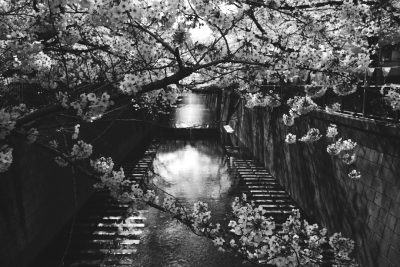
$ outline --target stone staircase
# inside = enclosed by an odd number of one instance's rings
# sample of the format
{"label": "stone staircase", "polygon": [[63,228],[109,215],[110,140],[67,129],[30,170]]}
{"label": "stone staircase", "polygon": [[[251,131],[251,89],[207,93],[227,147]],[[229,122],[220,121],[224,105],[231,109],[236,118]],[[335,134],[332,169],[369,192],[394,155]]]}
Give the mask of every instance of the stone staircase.
{"label": "stone staircase", "polygon": [[230,167],[238,182],[238,193],[246,193],[248,200],[254,201],[259,206],[266,210],[266,216],[272,216],[277,223],[282,223],[287,219],[293,209],[299,209],[291,197],[270,173],[270,172],[263,167],[254,160],[250,159],[244,159],[238,156],[240,154],[232,147],[225,147],[227,153],[230,158]]}
{"label": "stone staircase", "polygon": [[[116,266],[120,267],[127,266],[132,266],[134,259],[132,255],[137,252],[137,247],[140,243],[140,237],[144,229],[146,223],[143,210],[130,211],[129,217],[126,216],[130,205],[119,203],[111,197],[107,191],[103,190],[95,193],[78,215],[72,234],[70,248],[64,260],[64,266],[77,267],[83,267]],[[153,161],[153,158],[156,152],[156,147],[152,144],[137,164],[126,162],[123,166],[126,175],[132,180],[139,182],[146,178],[148,170]]]}
{"label": "stone staircase", "polygon": [[[110,197],[107,191],[97,191],[78,215],[71,238],[70,248],[64,260],[64,266],[77,267],[106,267],[113,266],[124,267],[133,266],[142,233],[146,226],[145,210],[130,211],[127,218],[129,206],[118,202]],[[277,182],[266,169],[256,164],[255,160],[241,159],[235,156],[227,149],[230,160],[231,169],[237,178],[237,193],[246,193],[249,200],[254,200],[256,204],[262,206],[267,212],[267,216],[272,216],[278,224],[286,220],[292,209],[297,207],[294,202],[281,186]],[[155,145],[151,145],[142,158],[135,165],[127,161],[123,166],[126,175],[131,179],[139,182],[146,178],[148,170],[153,161],[156,150]]]}

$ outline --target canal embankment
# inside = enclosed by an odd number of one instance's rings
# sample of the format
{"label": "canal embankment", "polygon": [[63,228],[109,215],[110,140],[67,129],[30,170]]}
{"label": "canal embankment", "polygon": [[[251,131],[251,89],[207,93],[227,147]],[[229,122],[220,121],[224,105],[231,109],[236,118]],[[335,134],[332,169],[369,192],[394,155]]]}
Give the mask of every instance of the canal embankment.
{"label": "canal embankment", "polygon": [[[367,119],[357,118],[342,114],[329,114],[322,112],[317,112],[297,120],[293,128],[289,129],[282,123],[282,115],[272,109],[257,107],[253,109],[246,108],[244,102],[235,92],[225,90],[222,95],[220,125],[228,124],[235,130],[232,134],[223,133],[226,142],[249,151],[261,163],[265,166],[306,213],[332,232],[341,232],[346,236],[353,238],[356,243],[356,256],[360,264],[365,267],[388,266],[397,266],[400,261],[400,193],[400,126]],[[330,156],[326,151],[327,143],[323,140],[313,143],[300,143],[289,145],[285,143],[285,136],[289,131],[304,135],[311,126],[324,131],[330,123],[338,125],[340,136],[346,139],[350,138],[358,143],[356,165],[362,175],[361,180],[352,180],[348,178],[349,168],[339,160]]]}
{"label": "canal embankment", "polygon": [[[171,116],[169,120],[169,130],[163,123],[158,130],[158,139],[153,141],[151,145],[142,156],[134,149],[121,164],[128,179],[138,182],[148,181],[160,190],[176,197],[180,203],[190,207],[197,201],[205,201],[211,209],[214,221],[224,225],[228,225],[232,199],[245,193],[249,199],[265,209],[265,216],[272,216],[278,224],[283,222],[297,206],[290,197],[265,168],[259,165],[255,161],[231,147],[222,145],[215,128],[217,104],[213,95],[196,95],[184,97],[183,102]],[[148,267],[173,266],[243,267],[251,265],[235,257],[230,253],[220,253],[210,240],[196,235],[187,227],[163,212],[140,203],[130,205],[116,202],[104,189],[95,193],[82,208],[71,225],[58,239],[54,240],[32,266],[51,266],[55,265],[68,266],[144,266]],[[53,248],[64,240],[70,240],[61,246],[61,253],[55,254]],[[154,175],[147,177],[150,170]],[[54,255],[53,259],[49,259],[49,255]]]}
{"label": "canal embankment", "polygon": [[[73,171],[70,167],[61,168],[55,163],[53,155],[41,147],[34,144],[31,145],[18,141],[13,145],[14,149],[13,155],[14,161],[9,171],[1,174],[0,183],[0,238],[2,242],[0,249],[0,266],[10,266],[14,267],[27,266],[51,240],[67,226],[73,215],[93,193],[93,181],[81,173]],[[112,156],[116,162],[124,159],[127,154],[149,142],[154,128],[153,126],[142,122],[129,120],[130,113],[123,114],[118,110],[101,120],[81,125],[81,139],[92,143],[96,155]],[[43,125],[50,126],[55,119],[51,118]],[[115,120],[116,116],[120,120]]]}

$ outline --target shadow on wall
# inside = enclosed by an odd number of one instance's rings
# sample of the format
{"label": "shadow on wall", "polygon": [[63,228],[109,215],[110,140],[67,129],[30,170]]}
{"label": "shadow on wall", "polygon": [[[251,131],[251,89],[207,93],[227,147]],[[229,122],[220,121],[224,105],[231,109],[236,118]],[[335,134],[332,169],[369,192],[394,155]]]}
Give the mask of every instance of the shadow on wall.
{"label": "shadow on wall", "polygon": [[[60,168],[54,161],[54,159],[48,152],[34,144],[29,146],[21,141],[13,145],[14,149],[13,155],[14,161],[9,171],[0,175],[0,237],[3,244],[0,248],[0,266],[9,267],[27,266],[44,247],[68,222],[73,214],[87,199],[93,191],[93,181],[78,172],[74,173],[70,167]],[[152,135],[152,127],[141,122],[123,121],[115,121],[111,119],[97,121],[92,124],[81,125],[81,136],[84,141],[94,141],[94,155],[112,156],[116,162],[123,160],[128,153],[149,141]],[[121,117],[130,116],[126,114]]]}

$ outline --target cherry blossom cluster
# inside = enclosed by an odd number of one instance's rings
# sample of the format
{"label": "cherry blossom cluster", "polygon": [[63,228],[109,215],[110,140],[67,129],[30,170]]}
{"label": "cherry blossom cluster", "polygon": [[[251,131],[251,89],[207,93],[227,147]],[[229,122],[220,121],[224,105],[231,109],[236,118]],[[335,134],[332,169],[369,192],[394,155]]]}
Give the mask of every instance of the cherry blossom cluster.
{"label": "cherry blossom cluster", "polygon": [[305,85],[305,92],[307,95],[308,96],[312,98],[318,98],[323,96],[326,92],[328,88],[327,86],[321,86],[309,85]]}
{"label": "cherry blossom cluster", "polygon": [[356,158],[355,151],[354,153],[355,148],[357,145],[357,143],[349,139],[345,140],[344,141],[341,137],[340,139],[333,143],[329,145],[328,144],[327,151],[328,153],[335,156],[338,156],[345,164],[350,165],[355,162]]}
{"label": "cherry blossom cluster", "polygon": [[308,130],[307,134],[300,138],[299,141],[310,143],[313,142],[317,141],[323,136],[320,133],[319,129],[316,128],[312,128]]}
{"label": "cherry blossom cluster", "polygon": [[13,161],[13,157],[12,154],[13,148],[10,147],[6,145],[5,145],[1,147],[0,152],[0,173],[6,172],[9,168],[11,165]]}
{"label": "cherry blossom cluster", "polygon": [[326,136],[328,138],[335,138],[338,134],[337,125],[333,124],[330,124],[327,129]]}
{"label": "cherry blossom cluster", "polygon": [[121,187],[127,186],[129,184],[129,180],[126,179],[124,171],[121,167],[118,171],[113,170],[108,172],[100,176],[100,183],[95,184],[95,188],[107,188],[110,192],[111,196],[115,198],[120,200],[125,199],[130,196],[120,194],[122,193],[121,192]]}
{"label": "cherry blossom cluster", "polygon": [[292,114],[301,115],[303,115],[315,110],[319,107],[318,106],[311,98],[307,96],[303,97],[299,96],[295,96],[294,98],[290,98],[287,102],[293,112]]}
{"label": "cherry blossom cluster", "polygon": [[192,215],[193,219],[193,225],[198,231],[203,232],[204,232],[209,225],[210,223],[211,216],[211,212],[208,207],[208,204],[204,202],[199,201],[194,203]]}
{"label": "cherry blossom cluster", "polygon": [[[63,157],[59,156],[56,156],[54,159],[55,163],[60,167],[64,167],[68,166],[68,161],[66,161]],[[66,157],[68,156],[64,154],[63,156]]]}
{"label": "cherry blossom cluster", "polygon": [[289,116],[288,114],[283,114],[283,123],[287,126],[293,126],[295,122],[295,118],[299,116],[292,111],[294,110],[290,110],[289,112]]}
{"label": "cherry blossom cluster", "polygon": [[74,126],[74,131],[71,138],[74,140],[78,139],[80,130],[80,124],[78,124]]}
{"label": "cherry blossom cluster", "polygon": [[[104,113],[108,108],[115,103],[110,99],[110,95],[105,92],[99,98],[95,93],[81,94],[80,99],[76,101],[70,103],[70,106],[76,110],[78,116],[80,116],[83,120],[91,122],[96,119],[101,118]],[[64,95],[61,95],[61,101],[66,101]]]}
{"label": "cherry blossom cluster", "polygon": [[248,202],[244,194],[241,198],[237,197],[232,204],[233,213],[233,217],[228,226],[234,236],[225,241],[223,240],[218,240],[219,247],[224,245],[242,253],[249,259],[258,263],[262,262],[278,266],[293,266],[322,263],[323,259],[322,255],[325,249],[325,245],[329,244],[335,257],[333,261],[341,266],[352,266],[356,263],[349,256],[354,248],[354,243],[351,239],[345,238],[337,233],[330,237],[327,236],[327,230],[319,228],[316,224],[311,225],[306,222],[301,220],[300,212],[295,209],[283,225],[278,228],[272,218],[265,216],[266,211],[252,203]]}
{"label": "cherry blossom cluster", "polygon": [[90,163],[94,170],[98,173],[103,174],[107,174],[111,173],[114,167],[114,163],[112,159],[113,158],[107,157],[109,158],[101,157],[95,160],[91,160]]}
{"label": "cherry blossom cluster", "polygon": [[288,133],[285,138],[285,142],[288,144],[292,144],[296,143],[297,139],[296,135],[291,133]]}
{"label": "cherry blossom cluster", "polygon": [[139,111],[147,118],[155,118],[159,116],[165,115],[170,113],[174,104],[175,104],[178,94],[176,90],[172,90],[168,89],[169,90],[160,89],[162,90],[157,90],[147,93],[145,93],[136,99],[132,99],[132,105],[135,111]]}
{"label": "cherry blossom cluster", "polygon": [[[5,139],[15,128],[17,120],[32,111],[27,108],[25,104],[21,104],[10,108],[4,108],[0,109],[0,139]],[[10,166],[13,160],[12,153],[13,149],[8,145],[3,145],[0,152],[1,157],[0,164],[0,172],[5,172]],[[36,128],[32,128],[25,132],[27,144],[31,144],[35,142],[39,134]]]}
{"label": "cherry blossom cluster", "polygon": [[328,113],[339,112],[341,109],[341,104],[337,102],[334,103],[329,106],[328,104],[325,108],[325,111]]}
{"label": "cherry blossom cluster", "polygon": [[257,106],[264,107],[277,107],[281,105],[280,99],[279,95],[275,94],[271,95],[264,95],[260,93],[247,93],[245,96],[246,105],[244,105],[248,108],[253,108]]}
{"label": "cherry blossom cluster", "polygon": [[32,143],[36,142],[37,138],[38,138],[39,134],[38,130],[35,128],[31,128],[27,133],[27,140],[28,144],[34,144]]}
{"label": "cherry blossom cluster", "polygon": [[157,189],[153,190],[146,184],[138,184],[127,179],[122,169],[117,172],[112,170],[113,165],[110,159],[100,158],[91,164],[101,176],[100,183],[95,186],[101,188],[108,188],[113,196],[120,201],[127,202],[133,202],[139,200],[149,203],[154,207],[169,213],[176,219],[189,226],[189,228],[197,234],[210,238],[220,251],[232,251],[253,262],[265,262],[279,266],[287,266],[294,264],[318,263],[323,263],[322,254],[325,250],[323,244],[330,244],[334,256],[332,260],[341,266],[353,266],[354,261],[350,256],[354,246],[354,242],[338,234],[328,237],[326,229],[320,229],[316,224],[310,225],[305,221],[301,221],[299,210],[294,210],[282,227],[277,227],[273,219],[266,216],[266,211],[261,207],[257,207],[254,202],[248,202],[246,194],[235,198],[232,204],[232,216],[225,229],[219,224],[213,224],[211,212],[206,202],[194,202],[192,211],[181,204],[174,196],[166,194],[160,205],[158,198],[163,193]]}
{"label": "cherry blossom cluster", "polygon": [[124,79],[120,84],[119,88],[122,93],[130,95],[134,95],[135,94],[141,90],[140,86],[141,86],[140,82],[141,78],[139,77],[142,75],[126,74],[124,77]]}
{"label": "cherry blossom cluster", "polygon": [[361,178],[361,173],[355,169],[354,169],[350,172],[349,172],[348,176],[350,179],[354,179],[356,180]]}
{"label": "cherry blossom cluster", "polygon": [[384,89],[388,87],[386,85],[382,86],[381,91],[380,89],[381,94],[385,96],[385,97],[389,103],[393,110],[397,111],[400,110],[400,85],[390,84],[388,89],[387,90],[386,94]]}
{"label": "cherry blossom cluster", "polygon": [[[341,161],[347,165],[352,165],[356,160],[356,156],[355,149],[358,144],[350,139],[344,140],[342,138],[336,139],[339,133],[338,132],[337,125],[333,124],[330,124],[327,129],[326,136],[329,139],[334,141],[326,147],[329,154],[339,158]],[[348,173],[348,177],[352,179],[361,179],[361,174],[358,170],[354,169]]]}
{"label": "cherry blossom cluster", "polygon": [[15,119],[12,118],[12,114],[9,112],[8,112],[3,108],[4,109],[0,109],[0,139],[5,139],[7,135],[9,135],[11,131],[15,128],[15,123],[16,123]]}
{"label": "cherry blossom cluster", "polygon": [[113,197],[122,202],[131,202],[139,200],[146,201],[156,201],[156,196],[153,190],[143,190],[140,185],[126,177],[125,173],[122,167],[118,170],[114,170],[114,163],[112,158],[101,157],[95,160],[91,160],[90,163],[92,167],[96,174],[100,175],[100,181],[95,184],[95,188],[99,189],[104,188],[108,189]]}
{"label": "cherry blossom cluster", "polygon": [[67,109],[68,107],[69,109],[69,98],[67,94],[62,92],[58,92],[56,95],[57,102],[58,101],[61,105],[62,107]]}
{"label": "cherry blossom cluster", "polygon": [[5,139],[7,135],[9,135],[14,128],[15,128],[16,120],[30,112],[32,110],[28,110],[25,104],[19,104],[21,105],[10,107],[12,108],[4,108],[0,109],[0,139]]}
{"label": "cherry blossom cluster", "polygon": [[93,148],[91,144],[86,143],[82,140],[80,140],[75,144],[73,145],[72,150],[70,155],[73,160],[79,160],[89,158],[93,151]]}
{"label": "cherry blossom cluster", "polygon": [[337,95],[344,96],[349,95],[357,91],[357,84],[339,84],[341,85],[337,85],[333,86],[333,90]]}
{"label": "cherry blossom cluster", "polygon": [[342,152],[345,152],[354,150],[357,145],[358,144],[350,139],[344,140],[342,138],[338,138],[340,139],[327,147],[327,152],[332,155],[338,155]]}

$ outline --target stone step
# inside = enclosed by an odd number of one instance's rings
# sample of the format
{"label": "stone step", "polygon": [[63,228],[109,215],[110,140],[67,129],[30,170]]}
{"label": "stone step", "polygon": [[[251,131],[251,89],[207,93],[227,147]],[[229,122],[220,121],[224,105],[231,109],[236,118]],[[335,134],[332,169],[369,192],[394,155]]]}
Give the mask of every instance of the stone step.
{"label": "stone step", "polygon": [[273,210],[282,209],[287,210],[287,209],[291,210],[297,207],[293,205],[276,205],[268,203],[261,201],[255,201],[258,206],[262,206],[264,209],[269,210]]}
{"label": "stone step", "polygon": [[74,246],[71,247],[71,251],[75,248],[89,248],[93,249],[100,248],[116,248],[114,249],[120,248],[118,249],[134,248],[138,245],[140,244],[140,239],[94,239],[90,240],[82,239],[76,239],[74,243]]}
{"label": "stone step", "polygon": [[136,253],[137,251],[137,249],[136,248],[126,249],[110,249],[104,248],[102,249],[83,249],[78,252],[79,254],[83,254],[87,255],[89,254],[98,256],[99,255],[105,255],[103,254],[110,255],[131,255]]}
{"label": "stone step", "polygon": [[265,190],[269,193],[273,193],[272,192],[276,193],[287,194],[286,191],[277,189],[276,188],[264,185],[247,185],[243,186],[246,187],[251,191],[252,190]]}
{"label": "stone step", "polygon": [[259,171],[255,171],[253,172],[257,175],[265,175],[269,177],[273,177],[269,172],[265,171],[266,172]]}
{"label": "stone step", "polygon": [[129,224],[123,223],[80,223],[82,222],[78,223],[75,226],[83,229],[98,229],[105,230],[110,229],[108,230],[118,229],[118,227],[129,228],[129,229],[134,228],[141,228],[145,227],[145,224],[143,223],[127,223]]}
{"label": "stone step", "polygon": [[138,177],[147,176],[148,174],[148,172],[147,171],[143,171],[139,170],[139,171],[134,170],[128,173],[129,176],[134,176]]}
{"label": "stone step", "polygon": [[256,205],[265,209],[267,216],[272,216],[277,224],[284,222],[291,213],[296,207],[296,205],[289,195],[270,173],[270,172],[263,167],[257,164],[254,160],[244,159],[235,159],[231,159],[233,172],[239,180],[238,186],[239,192],[246,194],[249,200],[253,201]]}
{"label": "stone step", "polygon": [[79,240],[85,240],[89,239],[104,240],[125,239],[136,240],[140,240],[140,236],[143,232],[144,231],[126,232],[117,233],[116,231],[112,232],[106,231],[86,231],[86,232],[82,230],[83,231],[75,231],[72,235],[74,239]]}
{"label": "stone step", "polygon": [[281,186],[277,183],[273,181],[257,180],[248,180],[242,179],[241,183],[251,186],[255,185],[254,186],[258,185],[263,186],[265,185],[270,186],[279,187]]}
{"label": "stone step", "polygon": [[243,178],[247,178],[251,179],[249,178],[258,179],[264,179],[276,182],[276,179],[275,179],[271,176],[255,174],[240,174],[238,175],[242,177]]}
{"label": "stone step", "polygon": [[280,214],[278,215],[286,214],[290,214],[291,212],[291,210],[287,210],[275,209],[270,209],[264,208],[264,205],[258,205],[261,207],[265,209],[266,210],[266,214]]}
{"label": "stone step", "polygon": [[285,202],[278,202],[274,200],[271,200],[273,201],[264,198],[262,199],[249,198],[249,200],[254,201],[254,203],[258,205],[262,204],[269,205],[285,206],[289,206],[296,205],[289,199],[285,199]]}
{"label": "stone step", "polygon": [[283,193],[276,193],[269,191],[266,192],[254,193],[249,192],[248,197],[248,198],[259,199],[270,199],[279,200],[277,199],[284,200],[286,199],[292,201],[290,197],[287,194]]}
{"label": "stone step", "polygon": [[145,175],[145,173],[132,172],[132,173],[127,174],[131,177],[144,177]]}
{"label": "stone step", "polygon": [[277,182],[274,178],[270,177],[263,176],[257,175],[251,175],[245,176],[243,175],[241,176],[243,180],[248,181],[267,181],[275,183],[277,183]]}
{"label": "stone step", "polygon": [[239,186],[240,191],[247,194],[249,196],[251,196],[253,194],[265,194],[266,197],[268,195],[273,196],[275,195],[280,196],[288,196],[286,192],[282,190],[274,188],[267,188],[266,186],[258,187]]}
{"label": "stone step", "polygon": [[95,221],[103,223],[116,222],[121,222],[125,220],[126,219],[132,220],[132,222],[139,223],[141,223],[146,220],[146,218],[142,216],[131,216],[126,218],[125,216],[116,216],[118,215],[110,216],[105,216],[101,215],[95,216],[97,215],[93,215],[89,216],[84,217],[86,218],[82,218],[82,219],[83,222],[88,221]]}

